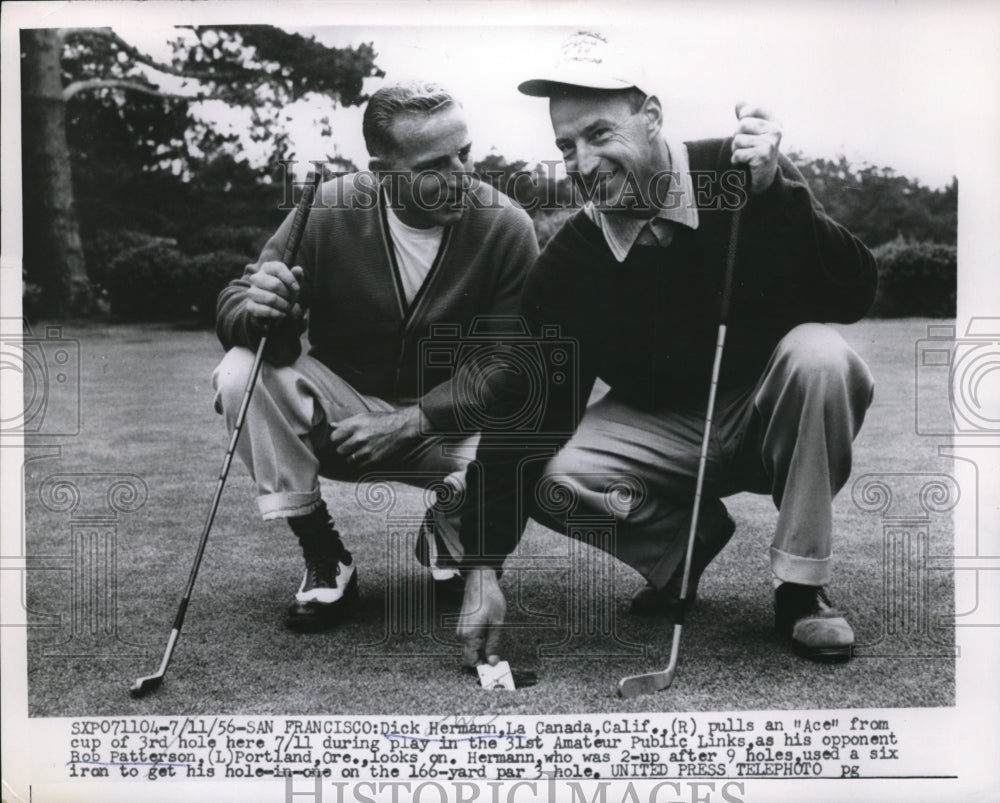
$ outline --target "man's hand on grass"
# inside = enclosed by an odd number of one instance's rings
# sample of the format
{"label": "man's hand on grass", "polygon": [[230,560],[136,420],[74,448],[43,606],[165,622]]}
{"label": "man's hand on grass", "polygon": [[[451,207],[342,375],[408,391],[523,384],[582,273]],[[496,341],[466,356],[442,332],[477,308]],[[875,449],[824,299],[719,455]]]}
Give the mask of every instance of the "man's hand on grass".
{"label": "man's hand on grass", "polygon": [[466,643],[463,649],[463,664],[472,669],[484,662],[494,665],[500,660],[499,652],[502,627],[506,612],[506,602],[494,570],[490,568],[476,568],[466,573],[465,592],[456,634]]}
{"label": "man's hand on grass", "polygon": [[362,467],[388,459],[412,444],[428,426],[419,407],[415,406],[391,412],[367,412],[354,415],[337,423],[330,437],[338,455],[353,466]]}

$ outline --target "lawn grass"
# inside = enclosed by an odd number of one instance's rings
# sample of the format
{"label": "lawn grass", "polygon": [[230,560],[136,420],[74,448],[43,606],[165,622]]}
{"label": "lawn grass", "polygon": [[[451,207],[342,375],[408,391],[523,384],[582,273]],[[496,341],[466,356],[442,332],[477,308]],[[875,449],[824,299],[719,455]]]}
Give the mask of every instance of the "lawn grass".
{"label": "lawn grass", "polygon": [[[950,656],[951,634],[938,623],[953,610],[953,576],[944,570],[927,572],[919,619],[903,621],[888,617],[883,591],[895,575],[886,567],[882,518],[853,504],[849,485],[836,501],[836,601],[849,610],[864,655],[845,665],[822,666],[795,658],[773,632],[770,571],[766,552],[775,515],[769,498],[742,494],[726,502],[738,523],[737,537],[703,577],[698,604],[687,620],[679,670],[671,690],[655,697],[620,701],[613,692],[620,676],[661,668],[667,663],[671,636],[667,624],[627,616],[627,599],[640,580],[629,568],[600,560],[601,555],[531,523],[522,547],[542,568],[504,579],[510,610],[505,656],[516,670],[537,672],[538,684],[507,694],[486,694],[459,667],[457,642],[446,612],[405,627],[386,615],[386,596],[426,594],[426,579],[410,551],[425,500],[419,490],[395,485],[396,503],[389,514],[359,511],[353,486],[324,482],[324,495],[359,563],[362,606],[357,618],[334,632],[305,636],[285,631],[281,618],[302,571],[299,551],[284,523],[261,523],[255,512],[253,488],[244,466],[234,463],[174,659],[163,688],[145,700],[132,700],[126,692],[133,680],[157,667],[181,595],[228,440],[221,419],[212,411],[211,372],[222,353],[212,333],[137,326],[83,326],[63,334],[81,341],[81,434],[61,441],[58,455],[28,447],[24,478],[28,556],[68,556],[74,528],[86,524],[42,505],[38,489],[53,474],[75,474],[81,485],[104,481],[94,473],[125,473],[140,476],[149,494],[144,506],[106,525],[118,538],[113,609],[118,643],[103,635],[70,641],[71,573],[62,562],[28,573],[29,647],[29,709],[32,716],[225,713],[234,714],[505,714],[944,706],[954,704],[954,658]],[[938,440],[914,435],[914,344],[927,333],[927,320],[865,321],[841,331],[866,359],[877,379],[876,397],[856,448],[854,478],[867,473],[951,473],[951,463],[937,456]],[[597,562],[615,635],[583,631],[565,641],[570,576]],[[953,537],[950,520],[943,514],[930,520],[930,555],[951,555]],[[74,515],[98,512],[104,497],[83,500]]]}

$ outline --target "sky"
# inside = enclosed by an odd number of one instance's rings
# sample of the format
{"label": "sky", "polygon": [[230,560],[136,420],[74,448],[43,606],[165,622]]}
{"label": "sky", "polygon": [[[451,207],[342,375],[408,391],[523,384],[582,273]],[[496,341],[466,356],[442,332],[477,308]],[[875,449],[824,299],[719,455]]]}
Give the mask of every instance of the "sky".
{"label": "sky", "polygon": [[[767,108],[783,124],[783,151],[798,150],[815,157],[847,156],[852,162],[887,166],[930,186],[943,186],[957,173],[956,145],[965,126],[997,125],[995,99],[986,102],[978,95],[977,76],[990,69],[994,77],[1000,69],[1000,56],[983,62],[983,48],[968,46],[992,34],[982,28],[981,15],[962,13],[976,4],[956,3],[709,2],[617,3],[617,15],[581,13],[587,24],[576,23],[564,4],[540,4],[531,24],[478,24],[491,6],[465,5],[485,12],[441,15],[439,3],[410,4],[404,13],[375,15],[372,23],[347,14],[344,24],[328,25],[337,4],[310,8],[310,14],[290,14],[277,24],[337,46],[372,42],[387,80],[417,77],[435,79],[451,88],[467,110],[476,160],[494,150],[512,161],[558,160],[544,101],[519,95],[515,85],[553,61],[562,38],[581,27],[600,29],[626,48],[643,55],[651,90],[663,100],[669,132],[684,139],[730,135],[735,129],[734,105],[742,99]],[[294,111],[293,140],[298,158],[306,160],[339,153],[363,167],[368,160],[361,135],[360,108],[334,110],[325,99],[311,108],[304,104]],[[162,44],[174,33],[166,21],[135,21],[114,26],[129,40],[160,56],[168,55]],[[246,124],[226,110],[210,109],[204,113],[238,130]],[[334,129],[332,140],[322,138],[312,120],[329,113]],[[383,81],[370,78],[365,89],[373,92]],[[579,3],[572,8],[588,10],[594,7]]]}

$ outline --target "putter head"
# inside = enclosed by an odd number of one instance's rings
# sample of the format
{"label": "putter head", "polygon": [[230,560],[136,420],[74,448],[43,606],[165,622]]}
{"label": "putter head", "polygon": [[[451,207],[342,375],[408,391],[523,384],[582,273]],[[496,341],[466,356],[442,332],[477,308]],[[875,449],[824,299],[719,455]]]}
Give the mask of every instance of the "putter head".
{"label": "putter head", "polygon": [[626,677],[621,680],[618,685],[619,695],[624,698],[631,698],[660,691],[670,686],[673,680],[678,663],[682,625],[679,620],[674,626],[669,665],[662,671]]}
{"label": "putter head", "polygon": [[671,685],[675,672],[675,667],[669,667],[663,671],[627,677],[619,681],[618,688],[619,697],[632,698],[657,692],[667,688]]}
{"label": "putter head", "polygon": [[131,696],[137,698],[142,697],[160,687],[163,681],[163,675],[159,674],[155,674],[137,679],[130,689]]}

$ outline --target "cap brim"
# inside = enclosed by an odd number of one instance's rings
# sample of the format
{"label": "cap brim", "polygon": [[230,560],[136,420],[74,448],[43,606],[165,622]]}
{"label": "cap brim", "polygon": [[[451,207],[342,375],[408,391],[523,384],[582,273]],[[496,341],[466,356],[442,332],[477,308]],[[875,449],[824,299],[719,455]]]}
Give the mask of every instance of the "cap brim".
{"label": "cap brim", "polygon": [[530,79],[518,84],[518,90],[525,95],[536,97],[550,97],[568,88],[585,88],[607,90],[614,90],[627,89],[637,85],[625,79],[582,77],[561,75],[557,77]]}

